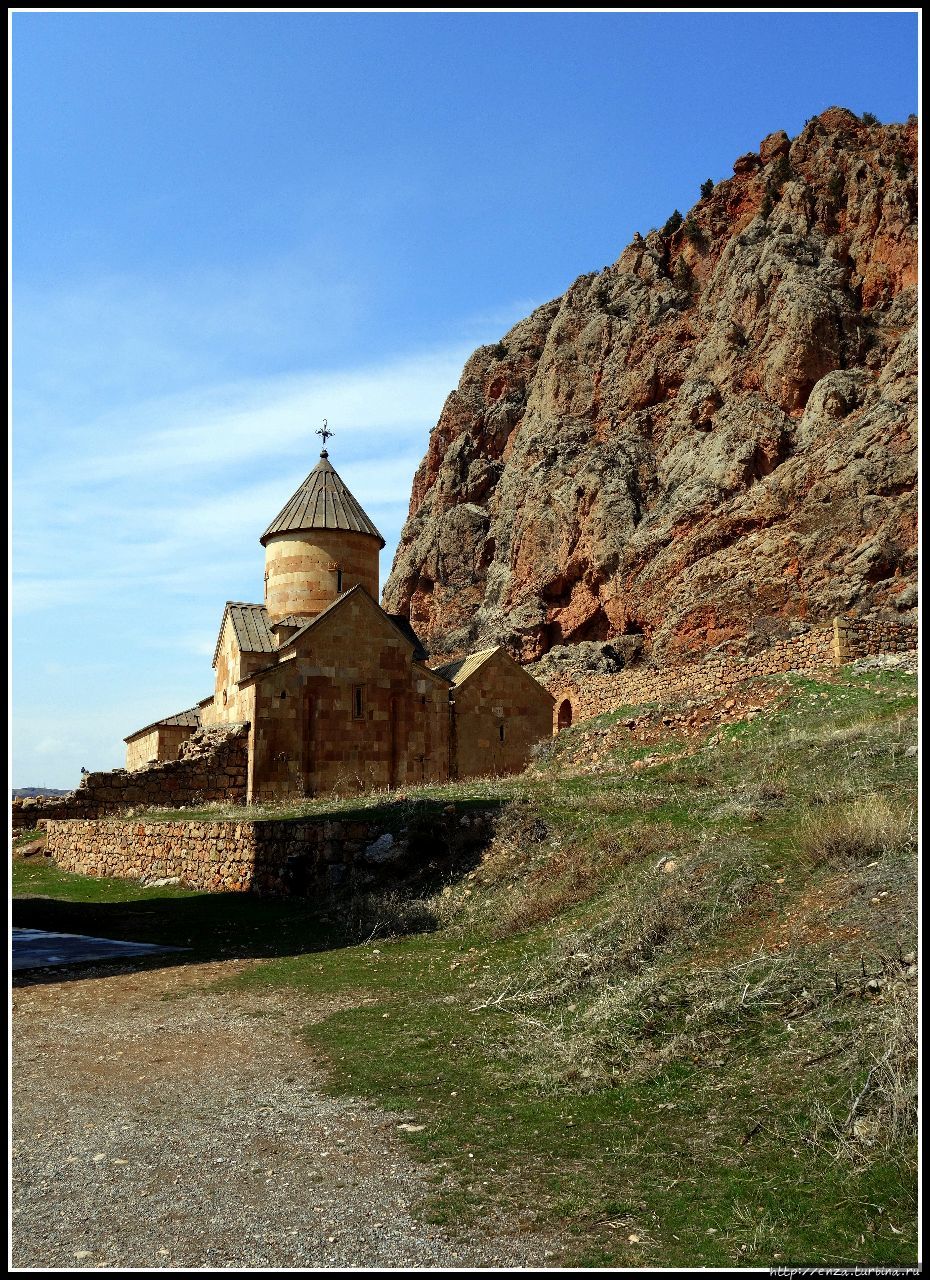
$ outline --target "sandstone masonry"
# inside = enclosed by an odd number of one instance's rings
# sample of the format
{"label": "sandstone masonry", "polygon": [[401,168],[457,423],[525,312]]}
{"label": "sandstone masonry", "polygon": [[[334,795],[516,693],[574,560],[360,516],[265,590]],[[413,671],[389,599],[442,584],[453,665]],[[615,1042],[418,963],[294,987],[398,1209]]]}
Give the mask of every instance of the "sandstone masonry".
{"label": "sandstone masonry", "polygon": [[131,771],[121,769],[86,774],[77,789],[69,795],[55,799],[14,799],[12,812],[13,832],[34,827],[39,819],[85,819],[123,812],[131,808],[152,806],[169,807],[216,802],[245,803],[248,762],[248,724],[200,731],[181,745],[179,759],[153,764]]}
{"label": "sandstone masonry", "polygon": [[393,878],[436,857],[453,858],[487,842],[494,826],[489,812],[431,814],[428,828],[417,825],[415,809],[410,823],[399,831],[386,831],[384,819],[334,818],[250,821],[152,821],[103,819],[51,820],[46,822],[47,852],[63,870],[84,875],[145,880],[176,880],[188,887],[208,891],[251,891],[262,895],[321,894]]}

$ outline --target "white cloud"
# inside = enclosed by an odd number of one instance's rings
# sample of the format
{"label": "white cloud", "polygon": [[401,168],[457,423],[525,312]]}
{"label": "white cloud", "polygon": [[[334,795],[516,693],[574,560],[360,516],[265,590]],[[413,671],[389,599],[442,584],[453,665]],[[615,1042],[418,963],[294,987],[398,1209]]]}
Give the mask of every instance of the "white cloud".
{"label": "white cloud", "polygon": [[241,566],[259,555],[256,539],[316,462],[318,445],[314,424],[326,415],[336,434],[329,446],[340,474],[391,542],[406,514],[412,477],[448,391],[456,384],[468,350],[457,347],[416,353],[350,370],[331,370],[224,384],[142,401],[86,422],[76,449],[73,434],[57,442],[57,447],[22,455],[14,471],[14,607],[18,613],[70,606],[89,599],[110,599],[122,592],[196,591],[202,582],[229,579],[234,562]]}

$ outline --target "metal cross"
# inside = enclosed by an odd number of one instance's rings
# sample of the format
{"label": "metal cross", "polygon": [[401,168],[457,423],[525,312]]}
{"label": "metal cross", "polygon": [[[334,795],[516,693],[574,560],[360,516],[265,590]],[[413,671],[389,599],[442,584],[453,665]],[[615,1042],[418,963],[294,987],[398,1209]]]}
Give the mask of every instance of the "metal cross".
{"label": "metal cross", "polygon": [[322,436],[323,440],[324,450],[325,450],[327,439],[331,437],[334,433],[328,429],[327,419],[324,419],[322,428],[317,430],[316,433]]}

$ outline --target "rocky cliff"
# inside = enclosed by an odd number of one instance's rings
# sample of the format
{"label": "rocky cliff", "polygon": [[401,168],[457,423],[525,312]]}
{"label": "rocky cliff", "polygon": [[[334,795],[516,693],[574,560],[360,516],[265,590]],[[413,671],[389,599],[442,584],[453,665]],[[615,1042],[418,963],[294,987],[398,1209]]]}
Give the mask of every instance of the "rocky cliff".
{"label": "rocky cliff", "polygon": [[798,138],[775,132],[735,162],[733,177],[705,189],[693,210],[628,245],[613,266],[586,276],[470,358],[434,429],[414,481],[409,514],[384,596],[385,609],[407,615],[435,655],[450,656],[500,640],[526,662],[559,644],[626,638],[624,652],[640,646],[667,661],[738,637],[780,635],[837,614],[886,615],[911,621],[916,604],[917,122],[881,126],[834,107],[809,121]]}

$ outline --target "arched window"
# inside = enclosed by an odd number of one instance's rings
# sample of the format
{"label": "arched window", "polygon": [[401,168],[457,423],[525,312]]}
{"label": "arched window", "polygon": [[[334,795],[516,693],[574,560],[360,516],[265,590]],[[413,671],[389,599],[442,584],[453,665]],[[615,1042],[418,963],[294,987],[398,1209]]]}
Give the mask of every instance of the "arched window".
{"label": "arched window", "polygon": [[570,700],[566,698],[563,700],[558,709],[557,724],[558,732],[571,726],[572,722],[572,706]]}

